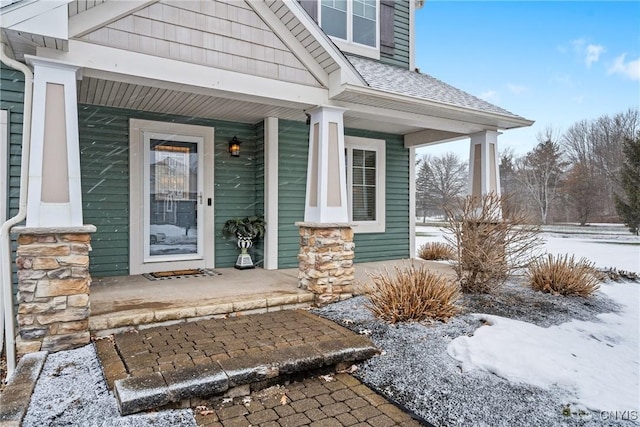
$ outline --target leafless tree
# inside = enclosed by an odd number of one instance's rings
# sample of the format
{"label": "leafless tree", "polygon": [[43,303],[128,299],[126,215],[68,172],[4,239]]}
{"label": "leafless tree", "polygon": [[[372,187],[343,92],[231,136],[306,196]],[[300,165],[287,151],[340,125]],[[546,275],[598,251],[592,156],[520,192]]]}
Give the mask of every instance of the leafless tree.
{"label": "leafless tree", "polygon": [[548,126],[544,131],[538,133],[537,138],[539,142],[534,149],[516,162],[516,171],[518,180],[537,209],[541,222],[546,225],[550,207],[556,196],[562,178],[563,170],[567,164],[562,158],[562,151],[557,141],[560,139],[559,132]]}
{"label": "leafless tree", "polygon": [[444,213],[444,207],[465,194],[467,189],[468,175],[468,168],[467,163],[462,161],[458,156],[450,152],[440,156],[432,156],[427,154],[422,158],[418,174],[416,187],[418,194],[417,200],[424,204],[426,210],[430,209],[437,212]]}
{"label": "leafless tree", "polygon": [[584,216],[589,209],[588,217],[595,216],[601,218],[606,218],[615,215],[614,202],[614,194],[621,192],[620,181],[621,168],[624,162],[623,143],[624,139],[632,139],[637,136],[640,131],[640,114],[638,109],[630,109],[612,116],[605,115],[593,121],[584,120],[577,122],[568,129],[563,136],[563,141],[573,174],[569,174],[565,189],[574,208],[580,217],[581,223],[585,220]]}

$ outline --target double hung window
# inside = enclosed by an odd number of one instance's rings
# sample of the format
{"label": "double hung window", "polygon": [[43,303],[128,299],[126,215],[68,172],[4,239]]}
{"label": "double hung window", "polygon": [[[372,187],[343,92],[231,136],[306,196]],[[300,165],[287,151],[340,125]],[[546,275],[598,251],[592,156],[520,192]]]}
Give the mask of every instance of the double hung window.
{"label": "double hung window", "polygon": [[369,48],[377,49],[379,36],[378,25],[379,14],[378,9],[378,0],[321,0],[320,7],[320,24],[324,31],[332,37]]}
{"label": "double hung window", "polygon": [[345,137],[347,172],[348,196],[350,221],[357,224],[353,232],[360,233],[385,232],[385,141],[373,139],[356,137]]}

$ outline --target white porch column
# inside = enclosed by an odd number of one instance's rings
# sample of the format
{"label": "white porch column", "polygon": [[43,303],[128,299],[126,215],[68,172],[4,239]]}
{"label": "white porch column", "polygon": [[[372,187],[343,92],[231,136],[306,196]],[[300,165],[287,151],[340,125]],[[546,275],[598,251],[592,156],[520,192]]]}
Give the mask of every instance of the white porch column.
{"label": "white porch column", "polygon": [[500,133],[496,131],[484,131],[470,136],[469,190],[469,194],[478,198],[486,194],[493,193],[500,197],[499,161],[498,156],[497,138]]}
{"label": "white porch column", "polygon": [[346,109],[324,106],[320,106],[308,111],[310,118],[310,127],[308,165],[304,221],[318,224],[327,223],[337,223],[346,224],[349,220],[348,212],[343,115]]}
{"label": "white porch column", "polygon": [[279,139],[279,127],[278,118],[273,117],[269,117],[264,120],[264,208],[266,224],[266,231],[264,239],[264,268],[268,270],[278,269],[278,203],[279,193],[278,188],[279,184],[278,175]]}
{"label": "white porch column", "polygon": [[32,120],[32,139],[29,169],[29,190],[27,204],[27,227],[78,227],[83,225],[81,193],[79,145],[77,113],[76,82],[80,69],[57,61],[27,56],[27,62],[34,67],[33,115]]}

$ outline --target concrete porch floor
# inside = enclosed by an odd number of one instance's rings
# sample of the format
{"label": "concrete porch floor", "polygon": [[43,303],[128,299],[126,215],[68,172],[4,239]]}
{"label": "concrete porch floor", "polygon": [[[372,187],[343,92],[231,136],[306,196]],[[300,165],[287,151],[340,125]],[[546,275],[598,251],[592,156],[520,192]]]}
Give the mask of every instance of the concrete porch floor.
{"label": "concrete porch floor", "polygon": [[[94,278],[90,293],[91,313],[89,328],[95,336],[102,336],[126,328],[142,328],[146,325],[154,325],[201,318],[221,317],[238,314],[248,314],[306,307],[313,303],[313,296],[310,292],[297,288],[298,269],[265,270],[260,268],[249,270],[238,270],[234,268],[216,268],[217,276],[182,278],[152,281],[140,275]],[[368,275],[386,268],[390,271],[397,265],[408,262],[408,260],[393,260],[389,261],[360,263],[355,264],[356,294],[361,292],[362,286],[370,280]],[[426,263],[429,269],[445,274],[453,274],[451,267],[443,263],[415,260],[413,262]],[[344,298],[353,296],[349,293]]]}

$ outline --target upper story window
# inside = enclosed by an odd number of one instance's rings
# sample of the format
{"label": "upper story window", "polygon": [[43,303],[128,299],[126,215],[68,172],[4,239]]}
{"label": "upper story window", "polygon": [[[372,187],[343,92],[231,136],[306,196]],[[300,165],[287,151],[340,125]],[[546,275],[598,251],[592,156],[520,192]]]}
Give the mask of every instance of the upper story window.
{"label": "upper story window", "polygon": [[378,0],[321,0],[319,21],[322,28],[328,35],[332,36],[341,49],[352,52],[369,56],[378,51],[379,27],[379,13]]}

